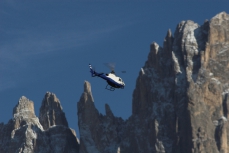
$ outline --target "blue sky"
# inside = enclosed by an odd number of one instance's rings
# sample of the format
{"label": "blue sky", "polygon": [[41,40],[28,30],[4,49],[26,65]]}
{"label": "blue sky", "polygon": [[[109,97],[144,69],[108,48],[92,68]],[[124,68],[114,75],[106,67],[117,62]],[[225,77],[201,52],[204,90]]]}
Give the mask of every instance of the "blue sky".
{"label": "blue sky", "polygon": [[[109,104],[114,115],[126,119],[131,115],[132,107],[132,95],[138,74],[147,59],[150,45],[154,41],[161,45],[168,30],[171,29],[173,33],[178,23],[184,20],[192,20],[200,25],[204,23],[205,19],[210,19],[218,13],[225,11],[229,13],[229,0],[157,0],[145,1],[136,0],[131,1],[125,0],[89,1],[91,0],[71,1],[36,1],[0,0],[0,96],[1,100],[0,105],[0,122],[7,123],[12,116],[13,107],[16,105],[20,97],[24,95],[34,102],[36,115],[39,116],[39,110],[41,103],[46,91],[54,92],[60,100],[67,118],[70,127],[76,130],[78,135],[77,104],[83,91],[83,85],[85,80],[90,81],[96,108],[104,115],[105,103]],[[120,76],[125,82],[126,86],[124,90],[117,90],[113,92],[105,90],[106,82],[98,78],[91,78],[88,66],[89,62],[100,72],[109,72],[110,70],[102,64],[108,62],[116,63],[116,74]],[[127,70],[125,74],[120,73],[123,70]]]}

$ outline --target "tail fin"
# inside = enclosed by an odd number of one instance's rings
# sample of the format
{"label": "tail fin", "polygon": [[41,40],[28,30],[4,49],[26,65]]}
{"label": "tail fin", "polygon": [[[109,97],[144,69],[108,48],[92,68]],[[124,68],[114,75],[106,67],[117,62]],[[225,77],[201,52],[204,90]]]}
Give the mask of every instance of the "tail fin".
{"label": "tail fin", "polygon": [[91,76],[94,77],[95,76],[95,72],[92,67],[90,63],[89,65],[90,71],[91,72]]}

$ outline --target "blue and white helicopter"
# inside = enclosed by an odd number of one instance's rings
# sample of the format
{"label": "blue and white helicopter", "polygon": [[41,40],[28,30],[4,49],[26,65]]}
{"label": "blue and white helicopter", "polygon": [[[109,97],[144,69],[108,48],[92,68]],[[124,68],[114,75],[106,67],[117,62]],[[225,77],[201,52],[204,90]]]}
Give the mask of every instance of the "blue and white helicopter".
{"label": "blue and white helicopter", "polygon": [[[99,73],[94,70],[93,69],[90,63],[89,66],[91,74],[92,77],[96,77],[96,76],[101,78],[107,81],[108,84],[107,85],[105,89],[112,91],[114,91],[116,87],[117,88],[124,89],[125,84],[123,80],[119,77],[115,75],[114,68],[114,66],[112,69],[110,73],[105,73],[107,74],[101,73]],[[125,71],[121,71],[124,73],[125,73]]]}

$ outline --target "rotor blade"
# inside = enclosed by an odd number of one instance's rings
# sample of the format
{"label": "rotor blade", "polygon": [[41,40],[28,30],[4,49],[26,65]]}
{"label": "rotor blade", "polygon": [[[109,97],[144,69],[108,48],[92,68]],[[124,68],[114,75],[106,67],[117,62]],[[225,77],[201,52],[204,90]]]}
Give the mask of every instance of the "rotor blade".
{"label": "rotor blade", "polygon": [[126,73],[126,71],[121,71],[122,73]]}
{"label": "rotor blade", "polygon": [[115,67],[115,63],[105,63],[103,64],[109,68],[109,69],[114,71]]}

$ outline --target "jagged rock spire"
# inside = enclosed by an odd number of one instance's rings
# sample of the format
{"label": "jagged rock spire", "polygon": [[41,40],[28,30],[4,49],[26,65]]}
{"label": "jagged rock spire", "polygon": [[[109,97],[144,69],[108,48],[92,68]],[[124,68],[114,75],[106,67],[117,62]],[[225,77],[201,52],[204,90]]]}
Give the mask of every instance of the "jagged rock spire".
{"label": "jagged rock spire", "polygon": [[25,153],[29,152],[33,152],[33,149],[36,148],[36,144],[37,134],[34,134],[36,130],[37,133],[43,131],[43,128],[39,122],[39,120],[36,116],[34,110],[34,103],[30,100],[24,96],[22,96],[19,100],[17,105],[14,107],[13,112],[13,119],[9,120],[9,121],[5,126],[4,124],[0,130],[0,152],[3,153],[8,152],[6,153],[17,152],[25,152]]}
{"label": "jagged rock spire", "polygon": [[[100,124],[99,113],[97,109],[95,107],[94,102],[91,91],[91,86],[89,82],[85,80],[84,85],[84,91],[81,96],[80,99],[80,100],[77,104],[78,123],[80,131],[80,143],[81,147],[80,148],[81,152],[89,153],[90,152],[99,153],[99,152],[95,146],[96,146],[93,141],[93,137],[95,137],[96,138],[100,133],[98,130],[96,134],[91,135],[90,132],[94,128],[98,125]],[[89,142],[90,144],[90,149],[86,149]],[[87,150],[86,152],[85,149]]]}
{"label": "jagged rock spire", "polygon": [[[89,82],[85,80],[84,85],[84,89],[79,101],[77,104],[78,114],[78,122],[80,133],[80,152],[85,153],[102,153],[100,152],[113,153],[115,149],[117,152],[119,145],[119,132],[121,133],[122,128],[118,126],[122,125],[123,120],[120,118],[115,118],[108,104],[105,104],[105,107],[106,115],[101,115],[95,107],[95,106],[93,98],[91,91],[91,86]],[[98,148],[98,141],[100,141],[100,145]],[[104,137],[104,140],[99,138]]]}
{"label": "jagged rock spire", "polygon": [[[79,151],[79,144],[77,141],[76,134],[74,130],[67,127],[66,124],[61,124],[61,126],[55,126],[44,131],[42,126],[39,121],[39,120],[35,115],[34,110],[34,106],[33,102],[28,99],[23,95],[19,100],[18,104],[14,107],[13,112],[14,117],[6,124],[0,123],[0,153],[32,153],[32,152],[43,153],[57,152],[78,153]],[[48,116],[45,116],[43,121],[46,121],[46,117],[59,117],[57,114],[62,110],[59,101],[53,93],[47,93],[44,99],[43,107],[41,108],[41,112],[46,113]],[[46,112],[49,107],[50,111],[54,110],[54,116],[49,116],[49,113]],[[54,120],[56,125],[59,121]]]}
{"label": "jagged rock spire", "polygon": [[33,118],[35,117],[34,108],[34,103],[28,99],[24,96],[22,96],[19,100],[17,105],[14,107],[13,111],[13,115],[14,117],[18,117],[20,116],[24,118],[28,118],[32,117]]}
{"label": "jagged rock spire", "polygon": [[17,105],[14,107],[13,111],[14,127],[16,129],[25,124],[31,124],[36,125],[42,130],[43,130],[42,126],[40,124],[38,119],[35,114],[34,107],[34,103],[30,100],[24,96],[22,96],[19,100]]}
{"label": "jagged rock spire", "polygon": [[40,122],[45,130],[49,129],[51,126],[56,125],[62,125],[68,127],[68,123],[66,119],[65,114],[63,111],[62,107],[59,100],[56,96],[55,94],[48,92],[45,95],[44,100],[43,98],[42,104],[40,110],[39,118]]}
{"label": "jagged rock spire", "polygon": [[94,101],[91,90],[91,86],[89,82],[87,81],[85,81],[84,86],[84,90],[85,96],[81,98],[87,98],[83,100],[85,100],[85,103],[87,101],[94,102]]}
{"label": "jagged rock spire", "polygon": [[105,104],[105,108],[106,116],[113,118],[114,116],[112,111],[111,110],[109,105],[107,104]]}
{"label": "jagged rock spire", "polygon": [[98,115],[99,114],[97,110],[95,109],[93,97],[91,91],[91,86],[89,82],[87,81],[85,81],[84,84],[84,91],[82,95],[81,94],[80,102],[79,100],[77,107],[78,105],[78,115],[83,118],[82,119],[81,121],[84,122],[88,122],[90,118],[92,118]]}

